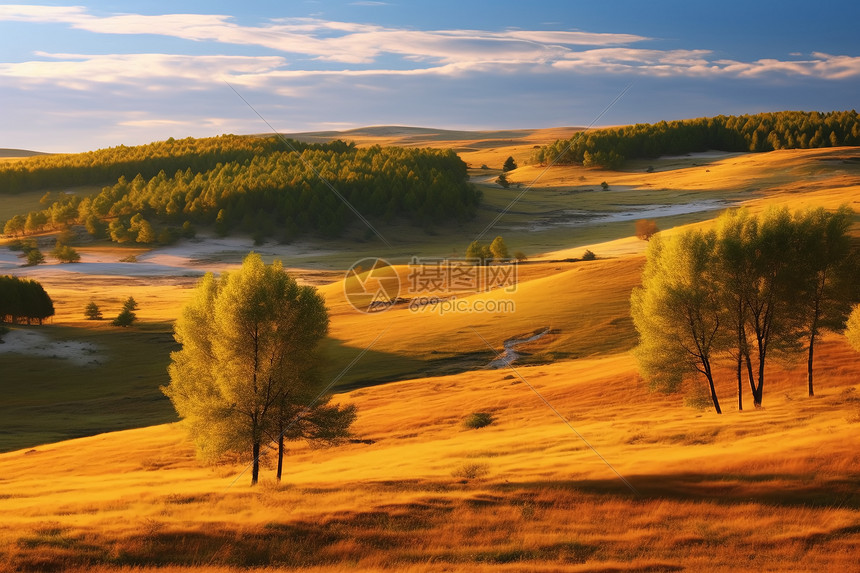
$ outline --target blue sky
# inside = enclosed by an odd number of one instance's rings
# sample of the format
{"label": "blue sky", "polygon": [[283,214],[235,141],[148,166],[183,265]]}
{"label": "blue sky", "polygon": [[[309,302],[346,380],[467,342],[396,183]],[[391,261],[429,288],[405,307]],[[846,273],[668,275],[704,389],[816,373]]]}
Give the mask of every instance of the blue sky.
{"label": "blue sky", "polygon": [[629,90],[599,118],[598,126],[789,109],[829,111],[856,108],[860,87],[860,44],[855,28],[860,18],[860,3],[849,1],[806,2],[757,0],[712,2],[674,1],[496,1],[342,1],[178,2],[40,2],[0,5],[0,146],[51,151],[76,151],[176,137],[268,132],[267,127],[229,87],[235,88],[276,129],[287,132],[339,129],[388,124],[461,129],[498,129],[588,125],[629,85]]}

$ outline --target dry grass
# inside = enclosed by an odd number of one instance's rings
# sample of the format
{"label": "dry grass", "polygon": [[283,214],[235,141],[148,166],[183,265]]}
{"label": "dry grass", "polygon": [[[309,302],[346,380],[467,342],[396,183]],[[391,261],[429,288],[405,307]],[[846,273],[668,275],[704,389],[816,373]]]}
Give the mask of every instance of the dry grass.
{"label": "dry grass", "polygon": [[[551,260],[579,256],[584,248],[612,258],[585,263],[540,262],[521,266],[516,292],[497,289],[470,298],[515,300],[515,314],[416,314],[400,307],[379,315],[359,315],[349,308],[339,282],[322,287],[332,313],[333,359],[336,369],[382,334],[371,350],[350,372],[350,382],[370,383],[407,374],[416,379],[357,389],[337,398],[358,405],[357,440],[330,450],[291,444],[283,484],[273,484],[269,458],[259,487],[251,489],[244,465],[202,465],[180,426],[171,424],[95,436],[0,454],[0,570],[191,573],[298,569],[311,572],[367,570],[419,572],[432,571],[851,571],[860,552],[860,452],[858,448],[860,359],[839,337],[825,337],[818,348],[816,398],[806,397],[805,368],[771,369],[765,384],[764,409],[736,412],[730,364],[718,370],[718,391],[725,414],[685,407],[683,395],[649,395],[627,350],[634,340],[626,309],[630,290],[639,280],[644,242],[621,239],[599,244],[568,242],[570,251],[547,254]],[[721,193],[749,200],[755,210],[769,201],[791,205],[854,203],[858,184],[855,162],[842,164],[839,153],[855,156],[858,150],[820,150],[716,159],[678,158],[661,160],[654,173],[553,170],[540,185],[575,188],[583,177],[636,188],[628,200],[647,198],[649,190],[672,189],[674,193]],[[161,329],[178,314],[193,280],[53,276],[42,281],[57,301],[57,325],[99,332],[107,327],[83,322],[82,307],[92,298],[104,302],[107,317],[131,294],[140,303],[141,331]],[[549,327],[551,332],[528,347],[516,371],[479,369],[492,355],[481,336],[499,351],[503,340]],[[532,142],[510,135],[513,143],[471,147],[472,161],[501,164],[514,147]],[[465,428],[462,421],[475,411],[491,414],[493,423],[477,431]],[[529,387],[533,386],[571,425],[562,422]],[[513,176],[528,180],[530,167],[522,167]],[[458,374],[422,378],[448,369]]]}
{"label": "dry grass", "polygon": [[[840,363],[840,369],[821,373],[817,398],[805,398],[802,369],[773,373],[761,411],[731,412],[730,372],[721,373],[725,415],[683,408],[681,396],[648,395],[637,381],[634,364],[627,354],[517,369],[639,493],[633,493],[526,385],[504,372],[486,371],[370,387],[341,397],[359,406],[358,436],[365,441],[330,449],[292,448],[284,485],[266,482],[251,490],[243,466],[211,467],[200,465],[179,427],[168,425],[86,438],[0,455],[3,497],[0,513],[0,565],[25,570],[154,570],[223,571],[235,567],[301,567],[319,571],[370,570],[512,570],[617,571],[847,570],[860,544],[860,499],[857,495],[856,391],[860,365],[842,341],[832,337],[821,345],[821,363]],[[461,421],[474,410],[492,412],[495,423],[478,431],[464,429]]]}

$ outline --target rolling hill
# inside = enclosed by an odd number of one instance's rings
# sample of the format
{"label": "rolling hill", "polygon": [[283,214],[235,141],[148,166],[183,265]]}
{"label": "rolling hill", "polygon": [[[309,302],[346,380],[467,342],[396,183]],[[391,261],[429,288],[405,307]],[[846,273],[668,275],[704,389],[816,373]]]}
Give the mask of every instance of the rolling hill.
{"label": "rolling hill", "polygon": [[[668,234],[688,225],[708,226],[719,210],[731,206],[857,206],[860,186],[860,148],[785,150],[759,154],[707,153],[629,163],[623,171],[523,165],[508,174],[513,186],[505,190],[491,182],[507,155],[521,161],[537,146],[561,137],[553,130],[471,133],[405,128],[369,128],[353,132],[358,142],[458,148],[485,197],[476,221],[440,236],[405,226],[392,227],[389,247],[373,241],[322,240],[289,245],[233,240],[208,249],[203,238],[164,250],[95,243],[82,246],[85,264],[40,266],[25,274],[38,279],[57,301],[55,323],[38,331],[51,340],[93,343],[101,366],[74,366],[61,357],[0,353],[7,399],[28,401],[26,409],[5,409],[0,418],[27,429],[29,440],[0,455],[0,569],[24,571],[171,572],[297,569],[312,571],[801,571],[850,570],[860,549],[860,477],[856,435],[860,422],[860,358],[838,334],[827,334],[818,352],[817,396],[806,396],[805,365],[773,365],[762,409],[734,411],[731,365],[722,363],[716,377],[725,414],[699,409],[695,382],[679,394],[651,394],[641,381],[629,350],[636,342],[627,306],[631,289],[639,283],[645,243],[631,237],[635,216],[659,205],[658,225]],[[249,489],[247,467],[239,459],[214,467],[198,461],[192,444],[158,390],[171,349],[170,327],[201,270],[230,270],[251,247],[284,264],[324,294],[332,319],[326,379],[339,381],[338,400],[359,407],[354,439],[331,449],[290,443],[284,482],[277,485],[266,467],[260,487]],[[390,258],[403,286],[409,284],[410,256],[441,257],[462,249],[501,213],[491,231],[530,256],[517,270],[517,288],[452,293],[467,305],[512,302],[503,312],[410,311],[407,299],[385,313],[357,314],[344,295],[343,272],[362,257]],[[93,298],[113,313],[129,294],[139,302],[141,324],[125,332],[83,320],[83,307]],[[517,348],[523,356],[510,368],[488,368],[506,340],[539,333],[543,336]],[[132,253],[140,260],[135,276],[100,274]],[[474,413],[488,413],[493,422],[478,430],[463,424]],[[599,255],[597,261],[578,261],[586,248]],[[673,209],[706,201],[702,210]],[[0,444],[21,438],[9,431]]]}

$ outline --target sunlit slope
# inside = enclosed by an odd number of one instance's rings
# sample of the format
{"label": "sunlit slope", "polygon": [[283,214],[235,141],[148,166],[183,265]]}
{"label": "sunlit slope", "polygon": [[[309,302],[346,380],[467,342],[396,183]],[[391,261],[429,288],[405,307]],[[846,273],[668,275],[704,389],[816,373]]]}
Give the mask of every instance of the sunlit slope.
{"label": "sunlit slope", "polygon": [[[821,345],[820,364],[838,365],[821,371],[817,398],[806,398],[802,368],[772,375],[761,411],[733,412],[730,370],[720,374],[719,385],[725,415],[685,408],[681,396],[649,395],[637,378],[633,360],[625,354],[500,371],[480,371],[366,388],[339,398],[360,408],[355,433],[362,441],[324,450],[290,445],[283,489],[267,487],[273,470],[264,470],[262,487],[250,490],[243,464],[213,468],[200,465],[179,426],[168,425],[80,439],[0,455],[3,497],[0,506],[0,567],[22,562],[127,566],[184,564],[202,572],[215,565],[254,565],[260,535],[293,552],[294,536],[315,551],[280,557],[286,565],[316,565],[326,572],[358,567],[409,570],[408,563],[436,561],[450,570],[469,571],[491,564],[513,563],[511,570],[533,569],[542,564],[570,571],[620,564],[663,563],[662,571],[680,567],[704,571],[735,571],[752,553],[780,571],[796,567],[798,544],[812,543],[802,552],[802,568],[823,570],[846,561],[858,544],[856,469],[860,460],[855,438],[860,417],[856,387],[860,362],[842,340],[831,336]],[[491,412],[495,422],[479,430],[467,430],[462,423],[468,413]],[[593,549],[570,562],[571,541]],[[531,384],[571,425],[565,423],[529,388]],[[534,548],[504,560],[502,552]],[[624,476],[637,493],[627,488],[615,471]]]}
{"label": "sunlit slope", "polygon": [[507,156],[513,156],[519,164],[524,164],[530,156],[535,145],[541,145],[560,139],[567,139],[583,128],[565,127],[534,129],[476,131],[464,131],[398,126],[376,126],[343,131],[319,132],[292,134],[288,136],[301,141],[314,142],[326,142],[338,139],[355,142],[359,146],[379,145],[388,146],[447,148],[454,149],[472,168],[479,168],[486,164],[490,169],[500,170]]}
{"label": "sunlit slope", "polygon": [[[824,185],[831,186],[858,184],[856,176],[860,168],[860,149],[853,147],[781,150],[764,153],[734,153],[712,152],[675,157],[662,157],[647,161],[630,161],[620,172],[575,166],[554,166],[549,169],[536,165],[524,165],[507,175],[510,180],[519,183],[529,183],[537,178],[540,185],[577,184],[579,176],[586,176],[590,182],[600,173],[609,184],[643,186],[684,190],[725,190],[749,193],[788,184],[799,190],[813,190]],[[653,172],[646,172],[649,166]]]}
{"label": "sunlit slope", "polygon": [[[516,270],[519,282],[513,287],[501,287],[469,296],[453,295],[465,311],[453,311],[451,294],[439,292],[429,294],[447,298],[442,304],[415,308],[409,303],[419,299],[409,291],[409,267],[397,267],[401,280],[401,297],[409,299],[387,311],[366,314],[356,311],[346,300],[341,282],[321,287],[331,312],[331,336],[354,348],[366,348],[372,344],[375,350],[427,360],[477,354],[486,362],[503,349],[502,342],[548,329],[547,335],[522,349],[534,353],[542,360],[580,357],[628,350],[634,341],[629,314],[629,296],[634,285],[638,283],[643,260],[640,256],[620,259],[520,265]],[[471,312],[475,308],[503,309],[501,312]]]}

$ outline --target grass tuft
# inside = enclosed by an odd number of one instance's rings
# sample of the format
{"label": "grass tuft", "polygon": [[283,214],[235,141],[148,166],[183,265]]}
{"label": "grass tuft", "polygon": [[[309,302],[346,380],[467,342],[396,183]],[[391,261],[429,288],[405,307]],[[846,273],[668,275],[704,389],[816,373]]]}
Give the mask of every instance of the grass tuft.
{"label": "grass tuft", "polygon": [[466,417],[466,418],[463,422],[464,427],[471,429],[477,429],[485,427],[493,423],[494,418],[490,413],[484,412],[475,412]]}

